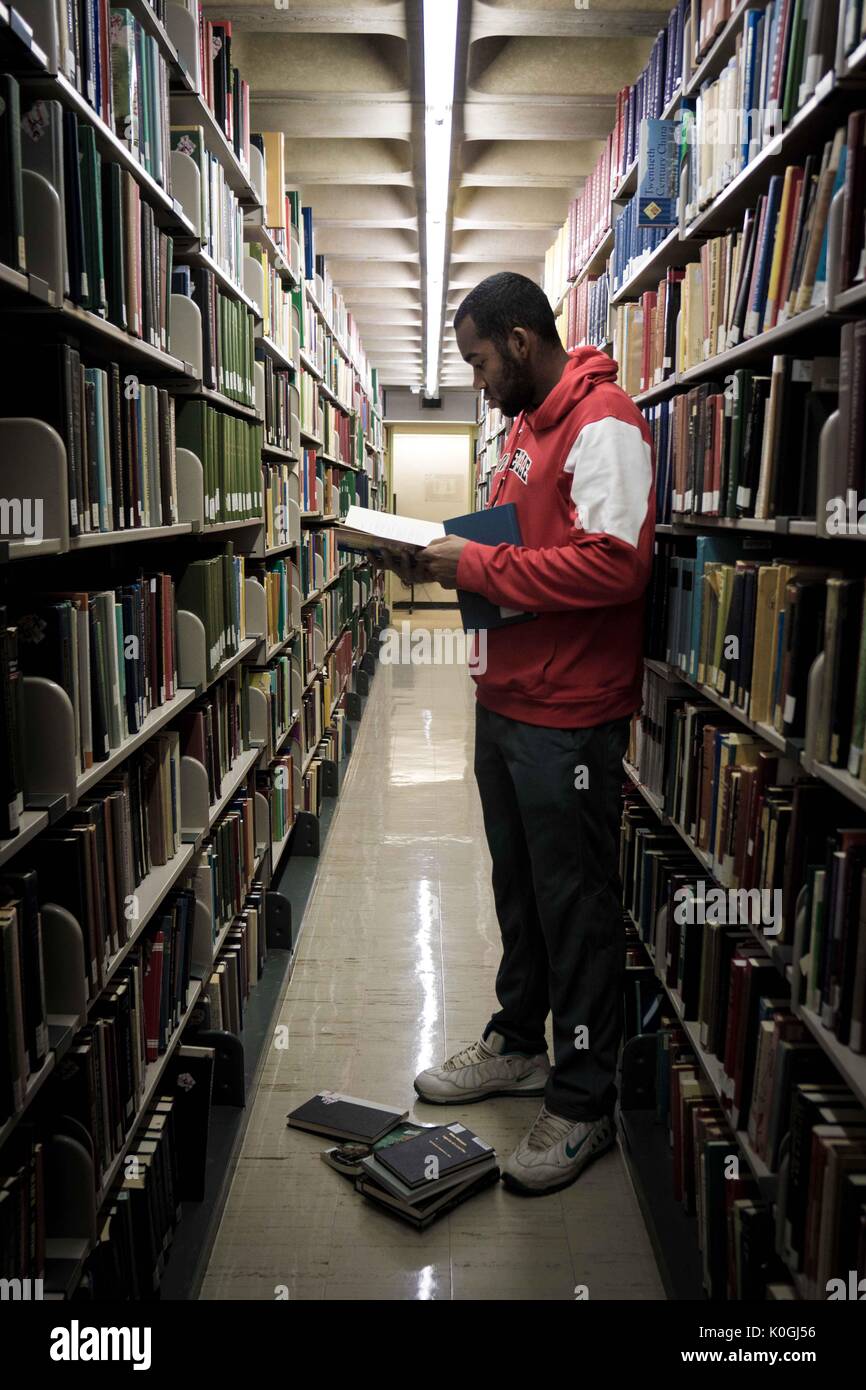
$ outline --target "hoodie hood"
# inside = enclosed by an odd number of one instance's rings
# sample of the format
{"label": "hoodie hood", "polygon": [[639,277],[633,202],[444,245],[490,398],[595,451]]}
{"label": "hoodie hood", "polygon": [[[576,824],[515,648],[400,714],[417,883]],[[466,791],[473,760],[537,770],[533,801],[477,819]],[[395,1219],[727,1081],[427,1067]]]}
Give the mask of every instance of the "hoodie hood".
{"label": "hoodie hood", "polygon": [[532,412],[526,412],[525,417],[534,434],[556,425],[594,386],[604,382],[615,382],[618,372],[618,365],[610,356],[593,347],[581,347],[571,352],[560,380],[537,409]]}

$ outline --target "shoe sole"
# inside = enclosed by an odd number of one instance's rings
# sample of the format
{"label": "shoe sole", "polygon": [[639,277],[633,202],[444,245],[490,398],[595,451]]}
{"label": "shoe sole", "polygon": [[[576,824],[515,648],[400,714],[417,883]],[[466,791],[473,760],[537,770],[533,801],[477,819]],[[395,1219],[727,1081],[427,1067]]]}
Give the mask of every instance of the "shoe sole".
{"label": "shoe sole", "polygon": [[528,1197],[542,1197],[561,1191],[570,1186],[579,1179],[582,1175],[595,1161],[613,1148],[617,1138],[613,1134],[610,1141],[594,1151],[582,1166],[571,1176],[559,1183],[542,1188],[535,1188],[526,1186],[507,1172],[501,1173],[501,1179],[506,1188],[517,1195]]}
{"label": "shoe sole", "polygon": [[502,1089],[449,1097],[432,1097],[421,1091],[418,1086],[413,1083],[416,1093],[424,1103],[440,1105],[471,1104],[494,1098],[519,1098],[524,1097],[537,1098],[545,1094],[545,1086],[529,1089],[515,1090]]}

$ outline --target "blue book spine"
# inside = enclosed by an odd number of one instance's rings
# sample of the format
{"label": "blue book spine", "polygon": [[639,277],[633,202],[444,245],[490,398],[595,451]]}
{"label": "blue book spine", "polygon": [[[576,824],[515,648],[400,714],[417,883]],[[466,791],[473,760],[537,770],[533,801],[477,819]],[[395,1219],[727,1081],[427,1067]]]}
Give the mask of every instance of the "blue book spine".
{"label": "blue book spine", "polygon": [[[813,307],[826,301],[827,261],[830,217],[828,216],[824,231],[816,272],[811,303]],[[847,144],[842,144],[840,160],[832,191],[831,203],[840,189],[844,188],[847,158]]]}
{"label": "blue book spine", "polygon": [[743,121],[740,168],[744,167],[749,162],[749,154],[751,123],[750,114],[756,106],[756,82],[759,45],[758,40],[760,12],[756,10],[748,10],[745,16],[745,72],[743,106]]}
{"label": "blue book spine", "polygon": [[777,174],[771,178],[767,197],[767,205],[761,243],[758,249],[759,265],[752,302],[747,317],[744,337],[749,338],[754,337],[759,331],[763,319],[770,272],[776,235],[783,178]]}

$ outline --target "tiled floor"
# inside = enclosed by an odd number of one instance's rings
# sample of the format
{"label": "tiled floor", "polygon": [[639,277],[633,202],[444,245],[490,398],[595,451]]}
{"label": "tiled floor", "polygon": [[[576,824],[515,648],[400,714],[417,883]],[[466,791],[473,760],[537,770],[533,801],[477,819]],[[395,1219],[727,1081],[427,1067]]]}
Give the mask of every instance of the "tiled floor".
{"label": "tiled floor", "polygon": [[[318,1089],[327,1088],[409,1107],[415,1098],[411,1080],[418,1071],[477,1037],[495,1003],[493,984],[499,956],[498,932],[489,885],[489,863],[472,769],[473,693],[465,667],[381,665],[378,669],[306,914],[299,954],[278,1021],[288,1026],[288,1046],[267,1060],[202,1295],[206,1299],[574,1299],[576,1285],[587,1285],[590,1299],[660,1299],[664,1297],[645,1229],[618,1149],[602,1158],[567,1191],[531,1201],[509,1194],[500,1183],[422,1233],[417,1233],[371,1207],[318,1157],[327,1141],[286,1128],[286,1113]],[[449,1112],[506,1154],[534,1117],[539,1101],[498,1099]],[[420,626],[452,625],[452,615],[427,612],[413,619]],[[417,1103],[416,1118],[441,1123],[443,1110]]]}

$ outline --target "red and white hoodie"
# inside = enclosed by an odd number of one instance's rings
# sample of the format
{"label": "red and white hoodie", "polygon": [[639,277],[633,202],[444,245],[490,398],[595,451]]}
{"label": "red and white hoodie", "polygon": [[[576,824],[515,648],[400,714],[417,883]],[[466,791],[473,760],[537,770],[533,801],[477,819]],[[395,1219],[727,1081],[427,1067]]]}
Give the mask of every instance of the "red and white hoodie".
{"label": "red and white hoodie", "polygon": [[482,594],[499,606],[536,613],[536,620],[487,632],[486,671],[475,676],[478,701],[496,713],[527,723],[562,728],[587,727],[631,714],[641,707],[644,597],[652,566],[655,516],[654,473],[651,439],[645,420],[629,396],[616,383],[617,363],[593,347],[573,351],[561,379],[536,410],[517,416],[490,484],[490,506],[515,503],[523,545],[466,543],[457,570],[457,587]]}

